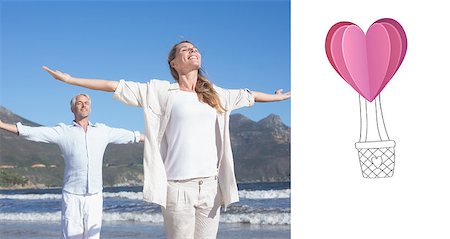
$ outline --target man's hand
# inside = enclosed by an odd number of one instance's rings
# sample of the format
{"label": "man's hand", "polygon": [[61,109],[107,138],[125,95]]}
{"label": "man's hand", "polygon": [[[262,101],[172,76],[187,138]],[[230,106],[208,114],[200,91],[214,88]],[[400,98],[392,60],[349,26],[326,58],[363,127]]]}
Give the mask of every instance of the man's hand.
{"label": "man's hand", "polygon": [[11,132],[11,133],[18,134],[18,130],[16,125],[4,123],[4,122],[0,120],[0,129],[1,129]]}

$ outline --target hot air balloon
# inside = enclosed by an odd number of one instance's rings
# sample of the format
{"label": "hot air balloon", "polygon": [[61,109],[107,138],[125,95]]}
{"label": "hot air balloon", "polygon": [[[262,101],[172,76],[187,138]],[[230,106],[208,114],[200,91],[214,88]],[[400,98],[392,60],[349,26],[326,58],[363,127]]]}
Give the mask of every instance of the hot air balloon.
{"label": "hot air balloon", "polygon": [[[381,178],[393,176],[395,164],[395,141],[390,139],[386,129],[382,111],[380,94],[397,71],[404,59],[407,48],[407,39],[404,29],[396,20],[389,18],[384,18],[374,22],[369,28],[366,35],[356,24],[349,22],[339,22],[333,25],[328,32],[325,43],[325,50],[329,61],[338,74],[359,94],[360,116],[360,139],[355,145],[358,153],[361,170],[364,178]],[[371,125],[376,127],[369,127]]]}

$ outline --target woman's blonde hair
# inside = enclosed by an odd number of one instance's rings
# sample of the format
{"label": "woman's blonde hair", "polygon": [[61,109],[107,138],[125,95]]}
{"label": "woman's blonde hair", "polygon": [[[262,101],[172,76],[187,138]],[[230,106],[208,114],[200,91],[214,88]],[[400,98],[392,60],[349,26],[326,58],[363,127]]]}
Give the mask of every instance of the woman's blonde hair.
{"label": "woman's blonde hair", "polygon": [[[198,68],[198,74],[197,81],[195,89],[200,101],[206,103],[212,107],[218,112],[221,113],[225,112],[225,110],[220,103],[218,95],[214,88],[212,83],[206,78],[204,72],[202,68]],[[179,82],[179,76],[177,71],[172,67],[171,62],[176,57],[177,47],[183,43],[187,43],[194,44],[190,42],[185,40],[174,45],[171,50],[168,57],[168,62],[171,74],[176,81]]]}

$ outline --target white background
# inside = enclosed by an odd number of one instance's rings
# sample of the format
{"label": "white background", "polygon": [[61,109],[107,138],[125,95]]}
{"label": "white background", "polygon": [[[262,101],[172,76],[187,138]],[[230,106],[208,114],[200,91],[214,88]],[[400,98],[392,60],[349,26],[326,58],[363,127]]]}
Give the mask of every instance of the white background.
{"label": "white background", "polygon": [[[339,0],[292,0],[292,87],[293,91],[292,104],[292,238],[312,239],[317,238],[381,238],[385,239],[422,238],[450,238],[450,116],[450,59],[449,8],[445,2],[436,0],[420,1],[379,0],[375,1]],[[408,40],[408,47],[405,59],[397,72],[382,92],[382,104],[385,122],[390,138],[396,141],[396,166],[393,178],[381,179],[364,179],[360,171],[357,152],[353,144],[359,140],[359,115],[358,94],[337,74],[328,61],[324,49],[326,35],[331,26],[340,21],[350,21],[360,26],[365,33],[374,21],[386,17],[395,19],[404,27]]]}

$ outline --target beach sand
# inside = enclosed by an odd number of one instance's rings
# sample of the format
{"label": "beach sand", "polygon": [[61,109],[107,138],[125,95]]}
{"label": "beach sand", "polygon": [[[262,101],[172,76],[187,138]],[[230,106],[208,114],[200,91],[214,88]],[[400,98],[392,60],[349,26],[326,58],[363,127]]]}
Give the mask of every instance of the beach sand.
{"label": "beach sand", "polygon": [[[243,239],[285,239],[290,238],[290,225],[261,225],[221,223],[219,227],[218,239],[232,239],[236,238]],[[60,238],[60,227],[59,223],[32,222],[14,221],[2,221],[0,224],[0,238],[5,239],[43,239]],[[152,238],[161,239],[165,238],[163,224],[147,223],[125,222],[116,223],[110,222],[104,222],[102,229],[101,238],[106,239],[117,239],[121,238],[146,239]]]}

